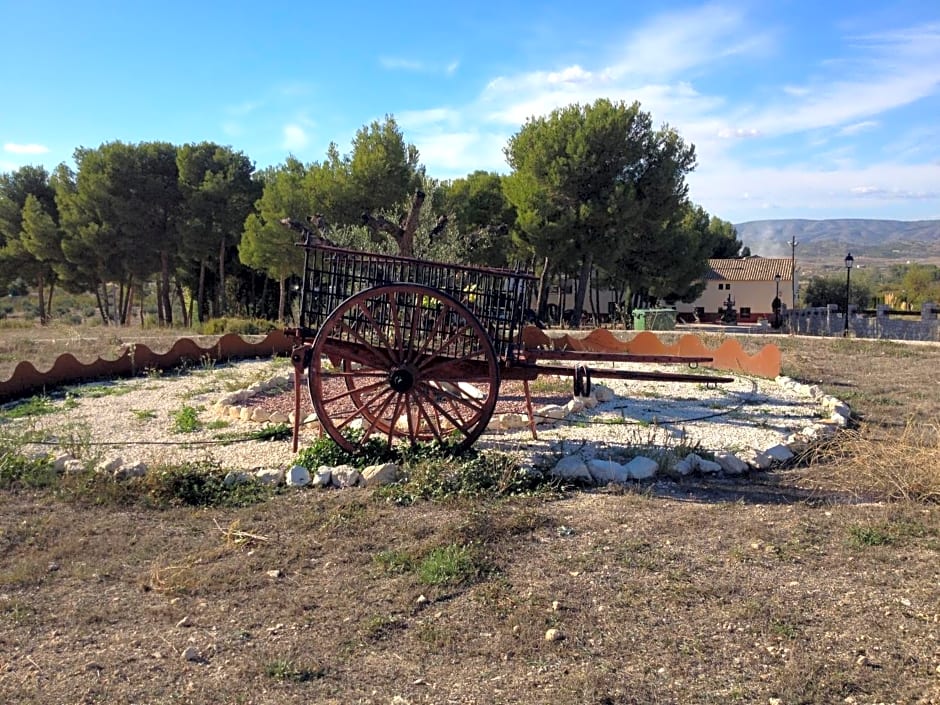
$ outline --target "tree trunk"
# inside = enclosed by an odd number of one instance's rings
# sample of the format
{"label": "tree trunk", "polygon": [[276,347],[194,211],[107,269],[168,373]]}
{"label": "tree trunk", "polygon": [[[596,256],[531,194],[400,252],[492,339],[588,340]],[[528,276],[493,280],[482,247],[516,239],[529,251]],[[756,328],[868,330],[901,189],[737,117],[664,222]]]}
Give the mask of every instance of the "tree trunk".
{"label": "tree trunk", "polygon": [[164,323],[167,325],[172,325],[173,321],[172,306],[170,292],[170,278],[169,255],[166,251],[160,252],[161,264],[161,294],[164,310]]}
{"label": "tree trunk", "polygon": [[577,328],[580,326],[585,297],[588,288],[588,284],[593,264],[593,253],[587,252],[584,257],[579,275],[575,297],[574,308],[571,323],[571,328]]}
{"label": "tree trunk", "polygon": [[175,287],[178,299],[180,303],[181,311],[182,323],[184,327],[189,327],[189,322],[187,318],[187,309],[185,301],[184,291],[178,278],[175,278]]}
{"label": "tree trunk", "polygon": [[48,294],[47,301],[46,310],[51,317],[52,310],[53,295],[55,288],[56,278],[54,274],[48,283]]}
{"label": "tree trunk", "polygon": [[97,306],[102,319],[103,325],[108,325],[109,321],[106,312],[106,295],[104,300],[102,299],[101,292],[101,286],[100,282],[95,282],[95,294]]}
{"label": "tree trunk", "polygon": [[127,292],[121,317],[123,325],[128,325],[130,321],[132,305],[133,305],[134,293],[133,277],[129,277],[127,288]]}
{"label": "tree trunk", "polygon": [[278,315],[278,322],[285,323],[286,300],[287,290],[286,281],[287,283],[287,277],[282,276],[279,280],[279,292]]}
{"label": "tree trunk", "polygon": [[224,234],[220,240],[219,259],[219,271],[217,289],[218,309],[216,313],[217,316],[224,316],[226,308],[225,293],[225,259],[226,239]]}
{"label": "tree trunk", "polygon": [[543,265],[538,282],[538,289],[536,301],[536,310],[538,319],[545,320],[548,296],[550,278],[549,276],[550,258],[544,257]]}
{"label": "tree trunk", "polygon": [[45,325],[48,323],[46,314],[44,284],[44,277],[40,274],[37,278],[37,282],[40,325]]}
{"label": "tree trunk", "polygon": [[200,323],[205,322],[206,316],[208,309],[205,296],[205,278],[207,266],[204,259],[200,261],[200,267],[198,285],[197,301],[198,309],[198,319]]}

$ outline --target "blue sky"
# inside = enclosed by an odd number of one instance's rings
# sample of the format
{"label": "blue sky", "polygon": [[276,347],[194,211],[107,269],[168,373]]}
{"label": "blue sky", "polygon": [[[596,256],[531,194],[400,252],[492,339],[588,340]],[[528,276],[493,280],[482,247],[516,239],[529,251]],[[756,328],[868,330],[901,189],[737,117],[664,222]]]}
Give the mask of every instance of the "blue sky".
{"label": "blue sky", "polygon": [[698,166],[689,179],[691,198],[712,213],[733,222],[779,218],[882,218],[908,220],[940,218],[940,5],[934,2],[749,1],[706,3],[560,2],[476,3],[208,2],[167,0],[157,3],[0,0],[0,172],[24,165],[70,163],[74,148],[114,141],[219,142],[243,151],[261,167],[282,162],[290,153],[305,162],[321,161],[331,140],[345,153],[357,128],[393,114],[408,141],[416,145],[429,174],[442,179],[463,176],[476,169],[507,172],[502,148],[528,117],[600,97],[640,103],[657,124],[668,123],[697,148]]}

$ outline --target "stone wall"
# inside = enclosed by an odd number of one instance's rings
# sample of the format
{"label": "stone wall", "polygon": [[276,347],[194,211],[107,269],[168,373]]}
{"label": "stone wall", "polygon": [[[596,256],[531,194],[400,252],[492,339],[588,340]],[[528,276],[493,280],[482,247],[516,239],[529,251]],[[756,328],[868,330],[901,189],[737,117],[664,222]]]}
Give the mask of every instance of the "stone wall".
{"label": "stone wall", "polygon": [[[889,317],[890,309],[885,305],[878,306],[875,317],[860,314],[856,306],[849,306],[848,330],[853,337],[867,338],[940,342],[940,321],[938,317],[940,306],[933,303],[926,303],[922,306],[920,318],[897,319]],[[827,307],[820,307],[791,310],[784,313],[790,332],[806,335],[831,336],[842,335],[845,329],[845,318],[837,305],[831,304]]]}

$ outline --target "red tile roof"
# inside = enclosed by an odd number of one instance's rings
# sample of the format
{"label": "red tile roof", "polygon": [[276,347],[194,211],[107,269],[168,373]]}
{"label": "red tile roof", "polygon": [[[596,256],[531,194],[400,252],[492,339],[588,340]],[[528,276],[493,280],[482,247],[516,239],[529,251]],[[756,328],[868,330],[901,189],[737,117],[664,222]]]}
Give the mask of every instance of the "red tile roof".
{"label": "red tile roof", "polygon": [[792,281],[792,263],[790,258],[774,258],[749,257],[738,259],[708,259],[710,269],[706,275],[706,280],[735,281],[775,281],[775,275],[779,273],[782,281]]}

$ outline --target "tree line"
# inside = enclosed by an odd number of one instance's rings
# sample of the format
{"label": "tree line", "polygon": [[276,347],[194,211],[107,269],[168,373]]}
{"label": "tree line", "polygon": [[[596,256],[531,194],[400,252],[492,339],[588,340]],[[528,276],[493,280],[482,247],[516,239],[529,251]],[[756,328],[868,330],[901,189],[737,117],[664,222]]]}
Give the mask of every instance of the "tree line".
{"label": "tree line", "polygon": [[626,300],[641,298],[692,301],[702,292],[708,258],[748,254],[732,225],[690,202],[685,178],[696,166],[695,150],[668,124],[657,128],[639,105],[599,100],[589,105],[573,105],[528,120],[509,140],[503,151],[511,170],[507,175],[480,171],[447,182],[430,177],[391,115],[358,129],[346,154],[333,142],[322,161],[305,164],[290,155],[283,163],[259,171],[244,153],[210,142],[188,144],[111,142],[74,151],[75,169],[61,163],[50,175],[43,167],[27,166],[0,176],[0,284],[23,277],[38,296],[40,320],[46,321],[55,289],[94,293],[102,322],[125,324],[148,291],[155,292],[158,323],[186,325],[231,313],[285,319],[302,272],[303,250],[294,246],[297,236],[281,222],[311,216],[332,241],[344,246],[470,264],[501,266],[531,262],[540,276],[538,308],[544,310],[550,283],[562,275],[576,280],[573,325],[578,323],[591,286],[610,286]]}

